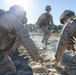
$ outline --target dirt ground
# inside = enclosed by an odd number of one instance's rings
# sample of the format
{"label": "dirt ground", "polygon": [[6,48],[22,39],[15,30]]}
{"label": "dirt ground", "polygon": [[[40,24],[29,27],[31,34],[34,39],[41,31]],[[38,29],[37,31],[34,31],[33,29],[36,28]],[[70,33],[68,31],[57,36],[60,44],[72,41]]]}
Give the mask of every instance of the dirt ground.
{"label": "dirt ground", "polygon": [[42,38],[43,34],[30,34],[31,36],[30,37],[32,38],[36,45],[38,49],[38,51],[43,58],[48,59],[48,61],[43,63],[43,64],[38,63],[34,61],[33,62],[31,58],[23,46],[19,47],[21,48],[19,49],[22,54],[22,55],[26,55],[30,58],[29,63],[29,64],[32,68],[33,70],[33,74],[36,75],[67,75],[64,71],[64,66],[61,66],[61,65],[57,67],[56,65],[51,64],[51,62],[54,58],[54,57],[56,50],[56,46],[59,38],[59,34],[58,33],[56,34],[52,34],[52,35],[49,40],[50,44],[46,46],[41,43]]}

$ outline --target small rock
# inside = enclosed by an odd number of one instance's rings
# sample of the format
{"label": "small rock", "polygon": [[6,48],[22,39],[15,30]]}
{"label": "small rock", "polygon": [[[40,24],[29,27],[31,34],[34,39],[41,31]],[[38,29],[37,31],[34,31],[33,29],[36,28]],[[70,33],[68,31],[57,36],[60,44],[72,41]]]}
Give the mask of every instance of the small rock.
{"label": "small rock", "polygon": [[53,69],[47,69],[51,72],[56,72],[58,70],[51,68]]}
{"label": "small rock", "polygon": [[34,69],[40,69],[44,66],[40,65],[35,65],[31,68]]}

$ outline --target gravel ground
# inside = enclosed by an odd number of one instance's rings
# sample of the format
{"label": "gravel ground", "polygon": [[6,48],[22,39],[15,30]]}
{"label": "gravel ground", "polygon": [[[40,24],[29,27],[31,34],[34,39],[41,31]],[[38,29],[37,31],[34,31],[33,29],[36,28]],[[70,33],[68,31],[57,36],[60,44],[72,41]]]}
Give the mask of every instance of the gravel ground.
{"label": "gravel ground", "polygon": [[[19,49],[22,55],[27,55],[30,59],[28,63],[29,63],[29,66],[31,66],[33,70],[33,74],[36,75],[66,75],[66,73],[64,71],[64,66],[59,65],[58,67],[55,65],[51,64],[51,60],[55,59],[54,58],[54,57],[56,50],[56,45],[58,41],[59,36],[58,38],[58,36],[54,36],[50,37],[49,41],[50,43],[50,44],[46,46],[41,43],[42,37],[42,35],[36,35],[32,34],[31,37],[35,43],[38,49],[38,51],[42,57],[48,60],[48,61],[43,63],[43,64],[38,63],[32,60],[31,58],[23,46],[22,45]],[[65,60],[65,59],[64,58],[64,60]]]}

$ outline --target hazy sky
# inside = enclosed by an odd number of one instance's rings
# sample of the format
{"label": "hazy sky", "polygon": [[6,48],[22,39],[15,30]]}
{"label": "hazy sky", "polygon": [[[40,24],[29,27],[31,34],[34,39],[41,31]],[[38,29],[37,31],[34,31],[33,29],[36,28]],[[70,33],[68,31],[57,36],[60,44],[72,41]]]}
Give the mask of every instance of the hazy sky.
{"label": "hazy sky", "polygon": [[54,22],[56,25],[60,24],[59,19],[61,13],[66,9],[73,10],[76,14],[76,0],[0,0],[0,8],[5,10],[9,10],[9,8],[13,5],[19,5],[23,6],[24,10],[26,10],[27,13],[28,23],[35,23],[40,15],[45,12],[45,9],[46,5],[51,5],[52,9],[50,13],[52,14]]}

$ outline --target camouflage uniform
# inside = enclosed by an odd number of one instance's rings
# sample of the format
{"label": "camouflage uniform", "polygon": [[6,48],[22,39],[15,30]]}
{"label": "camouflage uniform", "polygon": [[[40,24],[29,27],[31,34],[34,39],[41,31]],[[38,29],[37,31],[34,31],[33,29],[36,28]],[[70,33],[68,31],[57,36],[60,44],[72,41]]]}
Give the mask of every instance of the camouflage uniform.
{"label": "camouflage uniform", "polygon": [[[12,51],[12,50],[17,52],[18,53],[19,53],[18,48],[20,47],[21,43],[21,42],[17,37],[16,40],[14,41],[16,41],[14,45],[13,46],[10,51]],[[24,14],[25,18],[24,22],[22,22],[24,25],[24,27],[26,23],[27,24],[26,12],[25,10],[24,12],[25,16]],[[26,30],[28,31],[27,28]],[[26,20],[26,21],[25,22],[25,20]]]}
{"label": "camouflage uniform", "polygon": [[48,28],[48,26],[51,22],[51,25],[54,25],[53,20],[53,19],[52,15],[48,14],[48,16],[51,18],[49,18],[50,20],[47,24],[43,23],[47,21],[46,20],[41,24],[42,21],[44,21],[42,20],[46,18],[46,13],[44,13],[39,17],[38,22],[39,27],[43,32],[44,34],[42,42],[44,43],[44,41],[46,45],[49,38],[50,38],[51,34]]}
{"label": "camouflage uniform", "polygon": [[[20,15],[19,14],[18,14],[14,15],[16,14],[14,14],[11,12],[11,8],[10,11],[9,11],[0,17],[0,75],[15,75],[16,73],[16,69],[12,62],[10,58],[7,54],[5,54],[8,49],[6,51],[6,48],[9,44],[13,38],[17,37],[23,44],[25,48],[26,48],[30,55],[33,59],[34,60],[36,60],[40,58],[39,54],[38,53],[37,49],[33,41],[31,40],[27,30],[26,29],[22,23],[22,21],[26,18],[22,15],[21,15],[22,13],[23,15],[22,11],[21,14]],[[19,16],[15,17],[17,16],[15,15],[19,15],[20,16],[18,17]]]}
{"label": "camouflage uniform", "polygon": [[68,47],[69,43],[69,38],[72,34],[72,37],[76,37],[75,33],[76,31],[76,21],[69,21],[71,22],[67,22],[67,23],[63,28],[62,33],[61,31],[60,37],[57,48],[57,52],[56,53],[58,62],[62,57],[64,52]]}
{"label": "camouflage uniform", "polygon": [[[74,50],[74,41],[73,43],[74,39],[72,38],[76,38],[76,17],[74,16],[72,17],[66,21],[65,25],[64,26],[60,35],[60,38],[58,43],[57,50],[55,56],[57,62],[59,62],[63,55],[65,50],[67,50],[65,49],[71,50],[69,49]],[[76,56],[72,57],[65,65],[65,70],[67,74],[72,75],[76,75]],[[70,42],[70,40],[71,40],[71,41]],[[72,46],[69,46],[70,45]],[[73,59],[74,59],[74,60],[73,61]],[[74,61],[75,61],[75,62],[74,63]]]}
{"label": "camouflage uniform", "polygon": [[0,61],[0,75],[16,75],[16,69],[11,59],[8,55],[4,53],[0,53],[0,57],[3,56],[3,57]]}

